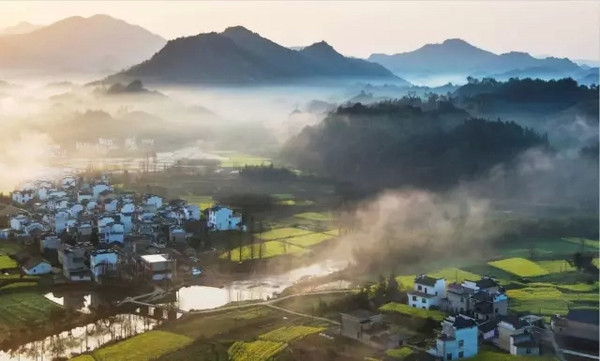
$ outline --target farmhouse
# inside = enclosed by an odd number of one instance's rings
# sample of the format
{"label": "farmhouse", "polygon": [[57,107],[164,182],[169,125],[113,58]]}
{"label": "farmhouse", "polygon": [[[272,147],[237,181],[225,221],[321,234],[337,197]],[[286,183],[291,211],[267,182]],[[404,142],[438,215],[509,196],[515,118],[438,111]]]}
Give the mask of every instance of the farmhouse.
{"label": "farmhouse", "polygon": [[599,336],[599,314],[597,309],[574,309],[569,311],[565,317],[558,315],[553,316],[551,322],[551,327],[555,334],[558,335],[580,339],[598,342]]}
{"label": "farmhouse", "polygon": [[408,293],[408,304],[413,307],[428,309],[432,306],[439,306],[441,301],[446,295],[446,282],[444,278],[433,278],[426,275],[418,275],[414,281],[414,290]]}
{"label": "farmhouse", "polygon": [[226,207],[220,206],[216,206],[209,209],[208,223],[208,227],[214,230],[221,231],[234,230],[238,230],[242,228],[242,215],[234,212],[233,210]]}
{"label": "farmhouse", "polygon": [[173,260],[169,259],[167,255],[163,254],[157,254],[153,255],[146,255],[140,256],[140,260],[143,270],[144,274],[150,279],[154,281],[159,281],[173,278],[172,277],[172,273],[174,268],[174,264]]}
{"label": "farmhouse", "polygon": [[30,258],[22,267],[24,273],[28,275],[34,275],[47,274],[52,272],[52,268],[49,262],[44,260],[40,258]]}
{"label": "farmhouse", "polygon": [[442,332],[436,340],[435,348],[431,349],[429,353],[444,360],[449,360],[467,358],[477,355],[478,351],[478,329],[475,320],[463,315],[449,316],[442,322]]}
{"label": "farmhouse", "polygon": [[100,282],[100,277],[104,275],[112,275],[117,271],[118,257],[117,251],[106,249],[104,250],[96,250],[90,253],[90,269],[93,277],[96,282]]}
{"label": "farmhouse", "polygon": [[[518,347],[519,342],[524,340],[524,338],[518,336],[525,333],[531,334],[532,329],[543,322],[541,317],[531,315],[519,317],[515,315],[507,315],[509,316],[504,316],[498,324],[497,329],[497,333],[498,337],[492,341],[499,347],[509,353],[520,351],[519,347],[513,348],[514,344],[516,341]],[[511,337],[517,334],[516,338]]]}

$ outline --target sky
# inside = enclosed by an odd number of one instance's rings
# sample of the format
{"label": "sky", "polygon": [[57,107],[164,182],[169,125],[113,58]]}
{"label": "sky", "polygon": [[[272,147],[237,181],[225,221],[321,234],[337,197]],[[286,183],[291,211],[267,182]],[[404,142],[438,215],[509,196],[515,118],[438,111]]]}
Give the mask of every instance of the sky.
{"label": "sky", "polygon": [[37,24],[48,24],[70,16],[90,16],[96,14],[106,14],[143,27],[168,39],[214,31],[223,31],[227,26],[242,25],[284,46],[305,46],[323,39],[346,56],[367,57],[373,53],[394,53],[414,50],[427,43],[438,43],[448,38],[460,38],[482,48],[498,53],[510,51],[525,51],[538,56],[545,55],[583,59],[600,60],[600,1],[458,1],[289,1],[285,2],[269,1],[48,1],[0,1],[0,29],[24,21]]}

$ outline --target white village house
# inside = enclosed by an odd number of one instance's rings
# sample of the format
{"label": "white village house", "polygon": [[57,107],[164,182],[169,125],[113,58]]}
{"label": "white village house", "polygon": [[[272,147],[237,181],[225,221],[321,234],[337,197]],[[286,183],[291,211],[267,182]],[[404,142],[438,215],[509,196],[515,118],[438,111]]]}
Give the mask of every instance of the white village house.
{"label": "white village house", "polygon": [[478,329],[477,324],[473,318],[462,315],[456,316],[448,316],[442,323],[442,331],[440,335],[436,340],[435,348],[431,349],[429,353],[444,360],[453,360],[472,357],[478,354]]}
{"label": "white village house", "polygon": [[221,231],[234,230],[238,230],[242,228],[242,215],[236,213],[231,209],[221,206],[216,206],[209,209],[208,223],[208,227],[214,230]]}
{"label": "white village house", "polygon": [[432,306],[439,306],[442,299],[446,297],[446,282],[444,278],[433,278],[426,275],[420,275],[415,278],[413,291],[408,292],[408,305],[412,307],[428,309]]}

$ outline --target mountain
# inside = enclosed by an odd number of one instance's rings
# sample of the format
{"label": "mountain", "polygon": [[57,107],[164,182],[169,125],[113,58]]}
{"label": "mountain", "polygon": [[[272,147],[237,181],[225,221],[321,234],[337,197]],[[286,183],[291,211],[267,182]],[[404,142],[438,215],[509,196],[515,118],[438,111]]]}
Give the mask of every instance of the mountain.
{"label": "mountain", "polygon": [[87,72],[102,72],[119,70],[146,59],[162,47],[166,41],[159,36],[151,33],[145,29],[105,15],[95,15],[89,18],[77,17],[70,17],[28,33],[0,36],[0,67],[3,71],[16,70],[34,71],[40,73],[62,71]]}
{"label": "mountain", "polygon": [[45,26],[33,24],[23,21],[13,26],[7,27],[1,32],[0,31],[0,35],[19,34],[23,34],[32,32],[41,28]]}
{"label": "mountain", "polygon": [[368,60],[376,62],[401,75],[408,74],[430,75],[443,74],[458,74],[482,76],[505,73],[518,70],[525,71],[526,69],[537,70],[543,69],[543,73],[560,76],[572,72],[576,72],[582,70],[579,66],[568,59],[549,57],[542,59],[536,58],[527,53],[521,52],[511,52],[498,55],[474,46],[461,39],[449,39],[440,44],[428,44],[412,52],[400,53],[392,55],[380,54],[372,54]]}
{"label": "mountain", "polygon": [[243,27],[237,26],[226,29],[223,33],[208,33],[171,40],[157,53],[148,60],[134,66],[127,70],[107,78],[107,82],[141,80],[146,83],[151,82],[165,83],[212,84],[266,83],[271,82],[301,81],[320,78],[332,79],[353,78],[362,78],[385,79],[389,81],[406,82],[395,76],[381,65],[362,60],[345,57],[323,42],[314,44],[299,51],[286,48]]}

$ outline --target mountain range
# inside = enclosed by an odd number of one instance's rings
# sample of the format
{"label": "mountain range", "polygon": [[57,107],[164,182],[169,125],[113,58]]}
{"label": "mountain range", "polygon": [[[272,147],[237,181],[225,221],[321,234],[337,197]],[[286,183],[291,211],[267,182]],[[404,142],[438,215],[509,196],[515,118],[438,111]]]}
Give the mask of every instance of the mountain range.
{"label": "mountain range", "polygon": [[64,19],[49,25],[38,28],[34,25],[18,25],[0,36],[0,68],[3,72],[16,71],[34,71],[38,73],[62,71],[69,72],[98,72],[111,73],[140,62],[150,57],[166,43],[165,39],[148,31],[141,27],[133,25],[106,15],[95,15],[87,18],[77,16]]}
{"label": "mountain range", "polygon": [[39,29],[43,27],[43,25],[32,24],[28,22],[23,21],[13,26],[10,26],[3,29],[4,30],[0,32],[0,35],[21,34],[23,34],[31,32]]}
{"label": "mountain range", "polygon": [[577,64],[566,58],[547,57],[542,59],[534,57],[527,53],[521,52],[511,52],[498,55],[472,45],[462,39],[448,39],[441,43],[435,44],[428,44],[414,51],[390,55],[382,54],[373,54],[367,59],[378,63],[400,75],[416,74],[422,76],[444,74],[460,74],[476,76],[487,76],[491,75],[500,76],[504,74],[518,76],[528,76],[529,73],[546,77],[558,77],[567,76],[582,70]]}
{"label": "mountain range", "polygon": [[134,66],[127,70],[107,78],[107,82],[140,79],[146,83],[228,84],[243,84],[323,79],[340,79],[344,78],[379,79],[408,84],[381,65],[360,59],[346,57],[335,51],[330,45],[323,41],[311,45],[300,50],[289,49],[259,35],[241,26],[229,27],[221,33],[208,33],[171,40],[157,53],[148,60]]}

